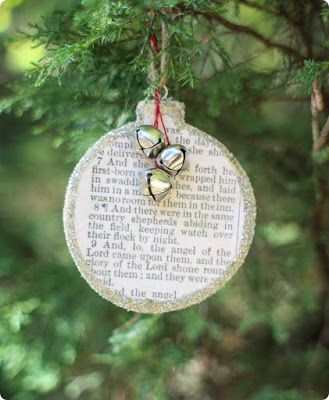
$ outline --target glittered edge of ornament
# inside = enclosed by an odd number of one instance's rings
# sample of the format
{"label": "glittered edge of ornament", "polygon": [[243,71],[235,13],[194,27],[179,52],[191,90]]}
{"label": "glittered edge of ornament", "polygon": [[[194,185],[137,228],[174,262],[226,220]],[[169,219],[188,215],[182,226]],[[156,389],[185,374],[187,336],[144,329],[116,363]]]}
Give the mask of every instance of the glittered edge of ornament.
{"label": "glittered edge of ornament", "polygon": [[[176,125],[176,129],[181,130],[185,124],[184,120],[185,116],[185,106],[184,104],[172,99],[165,99],[161,101],[161,112],[164,118],[166,116],[174,117]],[[137,118],[135,124],[138,127],[143,119],[143,115],[147,114],[150,115],[154,114],[155,103],[154,100],[143,100],[138,103],[136,110]]]}
{"label": "glittered edge of ornament", "polygon": [[[85,261],[78,243],[75,230],[75,206],[78,188],[81,176],[86,169],[99,153],[104,145],[108,145],[119,138],[126,137],[133,137],[135,129],[136,123],[132,122],[123,126],[104,135],[89,149],[76,166],[69,180],[65,200],[63,214],[63,219],[65,235],[71,255],[76,265],[82,276],[95,291],[104,298],[119,306],[124,308],[129,311],[153,314],[173,311],[188,307],[199,303],[215,293],[225,285],[237,271],[244,261],[247,255],[253,239],[256,216],[256,203],[252,187],[249,178],[239,163],[233,155],[220,141],[206,133],[186,123],[182,123],[180,129],[188,131],[189,133],[200,137],[219,147],[233,166],[239,185],[244,204],[244,225],[242,233],[242,238],[238,254],[230,266],[226,269],[224,274],[219,277],[206,287],[184,296],[175,301],[157,302],[153,300],[132,299],[126,296],[121,295],[107,287],[91,273],[90,268]],[[176,115],[177,119],[182,117],[181,111]],[[140,116],[137,107],[138,120]]]}

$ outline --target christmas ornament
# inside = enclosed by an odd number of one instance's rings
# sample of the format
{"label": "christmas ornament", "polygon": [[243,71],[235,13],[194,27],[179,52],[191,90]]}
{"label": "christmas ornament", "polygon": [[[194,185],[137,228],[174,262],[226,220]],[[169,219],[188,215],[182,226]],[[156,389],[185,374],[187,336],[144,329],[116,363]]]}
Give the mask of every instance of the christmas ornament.
{"label": "christmas ornament", "polygon": [[[149,159],[134,146],[136,127],[154,124],[155,100],[140,102],[137,107],[137,120],[107,134],[91,147],[75,168],[68,186],[64,210],[64,224],[67,241],[72,255],[82,275],[93,288],[105,298],[122,307],[139,312],[156,313],[175,310],[200,302],[221,288],[234,274],[245,259],[253,237],[255,218],[255,201],[249,179],[235,158],[218,140],[184,122],[184,105],[171,99],[161,100],[161,109],[165,125],[170,136],[178,145],[185,146],[189,152],[189,168],[172,177],[163,170],[154,167],[154,159]],[[151,190],[145,187],[145,193],[140,193],[139,186],[149,178]],[[155,203],[152,193],[155,197],[165,195]]]}
{"label": "christmas ornament", "polygon": [[[182,103],[166,98],[160,98],[160,92],[164,84],[165,66],[158,76],[159,84],[153,100],[141,101],[137,106],[136,121],[125,125],[106,134],[91,147],[76,166],[68,184],[64,208],[64,226],[66,238],[72,256],[83,277],[103,297],[124,308],[138,312],[155,313],[177,310],[200,302],[217,291],[233,276],[245,259],[252,241],[256,211],[254,195],[248,177],[234,156],[216,139],[185,122],[185,108]],[[153,52],[159,52],[155,38],[152,34],[150,39]],[[163,50],[161,61],[162,68],[166,63],[162,60],[167,56]],[[151,75],[157,80],[154,64]],[[162,45],[165,49],[166,40],[163,34]]]}

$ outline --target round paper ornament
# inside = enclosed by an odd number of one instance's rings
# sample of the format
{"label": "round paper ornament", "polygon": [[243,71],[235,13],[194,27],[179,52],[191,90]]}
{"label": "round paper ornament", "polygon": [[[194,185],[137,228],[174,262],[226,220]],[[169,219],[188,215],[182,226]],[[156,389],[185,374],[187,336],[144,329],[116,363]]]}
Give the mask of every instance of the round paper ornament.
{"label": "round paper ornament", "polygon": [[[128,310],[147,313],[156,313],[177,310],[200,302],[217,291],[233,276],[245,259],[253,238],[256,211],[254,195],[247,175],[231,153],[216,139],[184,122],[184,104],[168,99],[161,102],[161,109],[165,126],[172,143],[178,146],[175,151],[185,148],[188,166],[172,176],[164,170],[172,165],[169,149],[161,159],[148,159],[135,145],[136,131],[140,126],[153,124],[155,101],[141,101],[137,107],[137,120],[108,133],[89,149],[77,165],[69,181],[64,208],[64,224],[66,237],[71,254],[82,275],[93,289],[106,299]],[[156,171],[164,172],[170,179],[170,192],[162,199],[156,202],[151,196],[146,196],[139,190],[145,179],[145,170],[153,170],[157,166]],[[158,162],[162,162],[167,167],[160,170]],[[179,170],[182,164],[181,160],[175,164]]]}

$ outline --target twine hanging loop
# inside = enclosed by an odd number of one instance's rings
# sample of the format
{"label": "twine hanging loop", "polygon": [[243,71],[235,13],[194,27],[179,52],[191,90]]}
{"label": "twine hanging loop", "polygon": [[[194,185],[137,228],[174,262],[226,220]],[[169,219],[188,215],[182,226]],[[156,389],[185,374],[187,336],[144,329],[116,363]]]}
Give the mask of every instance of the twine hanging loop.
{"label": "twine hanging loop", "polygon": [[[152,60],[150,68],[149,79],[151,84],[158,80],[159,82],[156,88],[154,93],[155,109],[155,117],[154,126],[158,128],[160,120],[167,142],[169,146],[170,142],[164,122],[160,107],[161,95],[161,90],[164,89],[165,93],[163,99],[167,98],[168,92],[166,85],[168,70],[167,40],[167,27],[165,22],[161,20],[161,41],[162,49],[160,50],[159,46],[158,41],[154,33],[150,33],[149,40]],[[156,56],[161,52],[160,65],[160,74],[156,65]]]}

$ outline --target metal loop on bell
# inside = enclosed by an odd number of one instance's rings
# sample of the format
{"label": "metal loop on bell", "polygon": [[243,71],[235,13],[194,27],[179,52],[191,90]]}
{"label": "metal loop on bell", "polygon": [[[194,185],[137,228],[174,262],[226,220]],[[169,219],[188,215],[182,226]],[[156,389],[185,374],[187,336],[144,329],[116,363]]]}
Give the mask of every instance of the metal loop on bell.
{"label": "metal loop on bell", "polygon": [[163,89],[164,91],[163,95],[161,95],[161,100],[166,100],[168,96],[168,91],[169,93],[167,86],[163,85],[160,89],[160,93]]}

